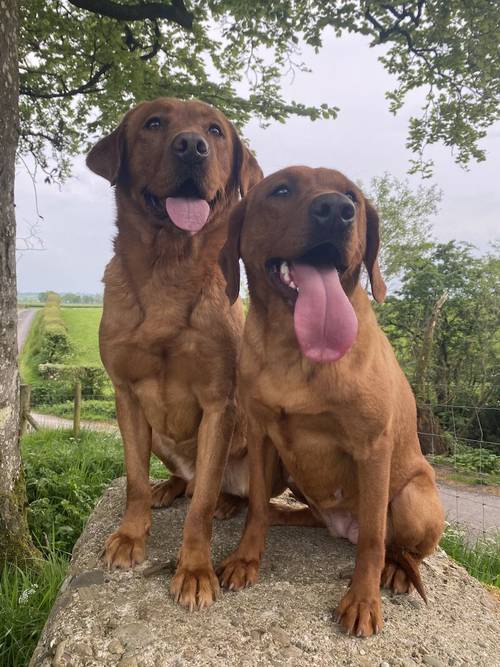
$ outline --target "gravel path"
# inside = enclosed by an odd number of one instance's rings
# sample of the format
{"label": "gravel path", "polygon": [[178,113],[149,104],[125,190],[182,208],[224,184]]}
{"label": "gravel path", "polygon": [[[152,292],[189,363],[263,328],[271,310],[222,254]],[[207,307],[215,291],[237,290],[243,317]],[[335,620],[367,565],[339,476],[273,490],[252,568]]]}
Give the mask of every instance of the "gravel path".
{"label": "gravel path", "polygon": [[[40,427],[51,429],[73,429],[73,420],[68,419],[53,415],[31,412],[32,416]],[[110,423],[85,420],[81,420],[81,428],[98,431],[118,434],[119,432],[118,426]]]}
{"label": "gravel path", "polygon": [[475,537],[500,530],[500,497],[488,493],[481,492],[480,488],[475,491],[470,491],[460,487],[448,486],[441,482],[438,485],[448,521],[455,522],[465,525],[471,532],[471,536]]}
{"label": "gravel path", "polygon": [[30,308],[28,309],[24,309],[18,310],[18,329],[17,333],[18,347],[18,352],[20,353],[26,340],[28,334],[35,315],[38,309],[34,308]]}

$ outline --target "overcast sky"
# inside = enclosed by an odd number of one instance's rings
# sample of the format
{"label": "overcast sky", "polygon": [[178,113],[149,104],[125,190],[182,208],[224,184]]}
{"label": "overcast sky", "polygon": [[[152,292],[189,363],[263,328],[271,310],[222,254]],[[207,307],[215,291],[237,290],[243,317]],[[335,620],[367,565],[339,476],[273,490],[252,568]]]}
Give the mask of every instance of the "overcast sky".
{"label": "overcast sky", "polygon": [[[283,86],[285,97],[310,104],[326,103],[341,107],[337,120],[311,122],[304,119],[290,119],[284,125],[274,124],[264,130],[255,122],[248,124],[245,133],[266,175],[287,165],[302,164],[335,168],[345,172],[350,178],[368,183],[372,177],[388,172],[398,177],[405,178],[411,156],[405,148],[408,118],[417,113],[424,94],[414,94],[397,117],[390,115],[384,93],[393,87],[394,82],[377,60],[378,50],[369,48],[366,38],[350,35],[336,40],[332,34],[318,56],[311,50],[304,50],[303,59],[313,72],[296,74],[294,81],[285,81]],[[18,262],[18,289],[22,292],[36,292],[46,290],[92,292],[102,292],[101,277],[112,250],[111,240],[114,234],[114,208],[113,193],[107,182],[87,170],[82,157],[75,160],[73,177],[60,188],[39,183],[37,189],[39,210],[44,219],[38,228],[45,250],[19,253]],[[435,236],[440,240],[460,239],[471,242],[483,251],[491,240],[500,236],[500,124],[493,126],[483,144],[487,152],[487,161],[478,165],[473,164],[468,172],[455,165],[450,151],[443,147],[434,148],[429,154],[435,161],[434,180],[444,192],[439,214],[434,221]],[[21,166],[17,170],[16,199],[19,236],[26,235],[29,224],[36,221],[35,202],[32,181]],[[409,180],[416,186],[420,179],[413,177]]]}

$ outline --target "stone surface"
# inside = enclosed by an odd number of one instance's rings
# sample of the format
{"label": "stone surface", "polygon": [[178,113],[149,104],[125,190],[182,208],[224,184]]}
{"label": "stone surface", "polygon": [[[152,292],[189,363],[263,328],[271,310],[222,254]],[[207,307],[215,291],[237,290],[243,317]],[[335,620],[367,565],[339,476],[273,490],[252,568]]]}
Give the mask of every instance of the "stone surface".
{"label": "stone surface", "polygon": [[[322,529],[272,527],[258,585],[238,593],[226,593],[211,609],[190,614],[171,601],[168,591],[180,542],[186,502],[180,500],[173,508],[154,511],[148,561],[134,570],[106,572],[99,559],[106,536],[118,526],[123,508],[124,480],[117,480],[105,492],[74,551],[70,574],[59,595],[31,662],[31,667],[69,666],[76,667],[105,666],[138,667],[283,666],[410,667],[414,665],[448,665],[484,667],[500,667],[497,641],[500,631],[498,600],[441,552],[428,559],[421,570],[430,604],[420,604],[415,595],[394,597],[385,590],[382,597],[385,626],[381,634],[365,641],[343,635],[332,619],[332,612],[345,591],[356,551],[347,541],[333,539]],[[216,563],[236,546],[244,522],[241,516],[227,522],[215,522],[213,552]]]}

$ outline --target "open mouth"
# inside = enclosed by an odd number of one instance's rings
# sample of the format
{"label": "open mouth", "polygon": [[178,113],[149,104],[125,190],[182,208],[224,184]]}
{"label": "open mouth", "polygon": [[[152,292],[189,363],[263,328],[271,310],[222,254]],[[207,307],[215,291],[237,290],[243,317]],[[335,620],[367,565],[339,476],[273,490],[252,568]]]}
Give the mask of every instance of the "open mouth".
{"label": "open mouth", "polygon": [[311,248],[301,255],[293,259],[272,258],[266,262],[266,270],[272,286],[276,289],[291,306],[294,306],[298,296],[299,288],[294,278],[294,265],[304,264],[319,269],[336,269],[342,274],[346,267],[343,262],[339,251],[332,242],[325,242]]}
{"label": "open mouth", "polygon": [[274,258],[266,262],[266,268],[271,284],[293,308],[294,328],[298,343],[304,356],[316,362],[336,362],[350,349],[356,339],[358,326],[357,318],[352,305],[341,284],[340,275],[347,269],[342,260],[342,255],[332,242],[315,245],[303,254],[291,260]]}
{"label": "open mouth", "polygon": [[217,198],[209,201],[203,196],[195,182],[191,179],[187,179],[184,183],[171,194],[162,199],[146,188],[143,193],[146,204],[155,216],[162,220],[170,220],[176,227],[193,235],[200,231],[207,223]]}

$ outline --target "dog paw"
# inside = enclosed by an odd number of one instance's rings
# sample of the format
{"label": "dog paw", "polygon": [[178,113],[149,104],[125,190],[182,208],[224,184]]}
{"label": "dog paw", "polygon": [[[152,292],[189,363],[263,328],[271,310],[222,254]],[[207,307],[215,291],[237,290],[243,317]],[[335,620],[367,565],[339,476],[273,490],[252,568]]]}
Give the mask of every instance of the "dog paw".
{"label": "dog paw", "polygon": [[220,582],[222,587],[234,591],[243,589],[256,583],[258,579],[259,561],[255,559],[244,559],[235,555],[230,556],[221,563],[217,570]]}
{"label": "dog paw", "polygon": [[402,568],[391,562],[387,562],[381,577],[381,586],[384,588],[390,589],[396,594],[404,594],[409,593],[412,589],[412,584],[409,578]]}
{"label": "dog paw", "polygon": [[193,569],[179,564],[171,583],[170,590],[172,596],[175,601],[190,611],[199,610],[210,607],[219,597],[220,589],[218,580],[211,565],[204,566]]}
{"label": "dog paw", "polygon": [[173,477],[169,479],[152,483],[151,488],[152,499],[151,506],[156,509],[170,507],[176,498],[183,494],[187,484],[179,478]]}
{"label": "dog paw", "polygon": [[379,633],[383,626],[383,622],[381,608],[380,596],[361,595],[355,592],[351,588],[342,599],[335,612],[335,619],[347,634],[352,634],[358,637],[367,637]]}
{"label": "dog paw", "polygon": [[214,516],[219,520],[227,520],[238,514],[246,504],[246,500],[242,498],[225,493],[221,493],[218,500]]}
{"label": "dog paw", "polygon": [[119,530],[110,535],[106,542],[105,549],[105,559],[106,565],[110,568],[116,568],[127,569],[139,564],[145,560],[146,550],[146,537],[133,537]]}

